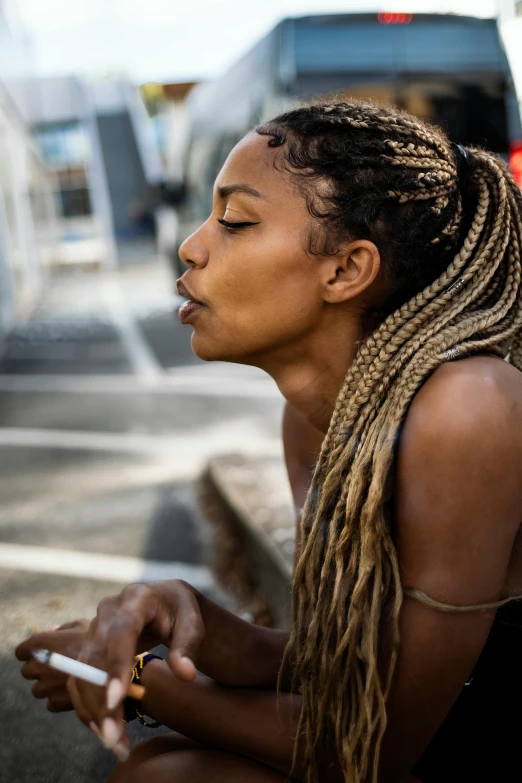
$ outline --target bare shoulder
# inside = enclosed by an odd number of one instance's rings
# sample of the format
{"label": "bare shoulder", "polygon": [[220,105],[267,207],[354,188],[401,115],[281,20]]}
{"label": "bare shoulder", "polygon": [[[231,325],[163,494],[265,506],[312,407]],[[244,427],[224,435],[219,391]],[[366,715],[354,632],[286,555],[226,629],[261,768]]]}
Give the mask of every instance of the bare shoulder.
{"label": "bare shoulder", "polygon": [[522,373],[501,359],[487,356],[478,356],[443,365],[431,376],[414,398],[405,422],[403,442],[406,448],[415,443],[420,446],[449,445],[456,454],[473,447],[478,456],[486,454],[502,462],[518,457],[517,464],[512,467],[518,469],[522,455]]}
{"label": "bare shoulder", "polygon": [[[403,559],[412,573],[413,584],[419,584],[421,564],[450,581],[449,573],[464,573],[479,561],[478,552],[484,553],[480,573],[500,562],[499,573],[503,570],[522,520],[522,373],[495,357],[474,357],[445,365],[437,370],[419,391],[411,405],[400,437],[395,480],[396,539]],[[424,585],[436,590],[438,578]],[[473,584],[474,580],[469,572],[466,584]]]}

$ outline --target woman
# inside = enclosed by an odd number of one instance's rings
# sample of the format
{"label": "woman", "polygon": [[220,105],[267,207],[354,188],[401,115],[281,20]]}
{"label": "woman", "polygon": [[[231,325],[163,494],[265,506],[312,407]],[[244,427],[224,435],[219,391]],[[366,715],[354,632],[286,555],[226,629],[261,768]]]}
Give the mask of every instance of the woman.
{"label": "woman", "polygon": [[[441,131],[399,111],[355,102],[308,106],[284,114],[248,135],[231,153],[216,181],[212,215],[179,251],[188,269],[177,285],[188,301],[179,317],[193,327],[192,348],[200,358],[255,364],[272,375],[288,403],[285,430],[303,432],[304,451],[313,458],[315,430],[323,441],[300,522],[300,550],[293,582],[293,620],[290,634],[254,627],[218,607],[183,582],[128,587],[118,596],[102,601],[88,631],[79,657],[110,672],[108,692],[69,680],[69,692],[78,715],[125,759],[128,745],[122,722],[122,699],[135,654],[163,640],[170,648],[168,663],[154,660],[143,668],[144,712],[179,733],[143,742],[112,774],[109,781],[245,781],[367,782],[513,779],[520,768],[511,739],[522,725],[507,712],[521,694],[518,658],[520,604],[509,599],[522,592],[522,405],[521,197],[504,163],[486,151],[453,146]],[[289,442],[286,455],[297,488],[299,474]],[[40,696],[52,692],[40,670]],[[17,649],[25,661],[34,638]],[[26,664],[25,677],[38,676],[33,664]]]}

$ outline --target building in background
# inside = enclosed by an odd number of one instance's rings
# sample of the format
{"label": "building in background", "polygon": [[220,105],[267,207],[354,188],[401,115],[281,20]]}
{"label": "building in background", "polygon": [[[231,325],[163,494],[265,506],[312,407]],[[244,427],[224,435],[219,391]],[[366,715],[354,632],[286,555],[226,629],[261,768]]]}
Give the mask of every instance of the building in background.
{"label": "building in background", "polygon": [[46,167],[31,134],[28,118],[16,98],[16,83],[29,76],[31,64],[30,44],[22,28],[17,22],[16,9],[12,0],[7,4],[0,0],[0,345],[17,319],[23,315],[36,299],[43,280],[46,254],[51,253],[56,237],[56,216],[51,184]]}
{"label": "building in background", "polygon": [[157,246],[160,254],[165,257],[170,258],[178,252],[178,220],[177,207],[183,197],[184,189],[183,167],[187,152],[187,146],[190,136],[190,120],[187,99],[197,82],[192,81],[165,84],[153,83],[142,84],[141,91],[153,128],[156,144],[161,156],[164,172],[164,179],[160,194],[161,198],[155,212]]}
{"label": "building in background", "polygon": [[152,238],[154,231],[153,210],[155,194],[163,178],[163,171],[146,112],[137,89],[125,81],[90,82],[77,77],[25,79],[17,84],[16,94],[18,102],[26,114],[39,149],[50,171],[59,224],[59,242],[55,255],[48,258],[48,264],[97,263],[111,269],[125,256],[125,246],[138,239]]}
{"label": "building in background", "polygon": [[154,136],[154,131],[144,106],[139,89],[130,83],[105,81],[91,84],[92,106],[95,114],[97,131],[108,190],[115,238],[119,245],[152,236],[154,232],[153,210],[157,201],[157,191],[164,179],[164,170]]}
{"label": "building in background", "polygon": [[189,136],[189,113],[187,107],[187,98],[198,82],[191,81],[162,84],[153,82],[142,85],[141,93],[153,127],[157,147],[161,153],[165,174],[165,184],[172,186],[178,184],[182,179],[183,158],[187,141]]}

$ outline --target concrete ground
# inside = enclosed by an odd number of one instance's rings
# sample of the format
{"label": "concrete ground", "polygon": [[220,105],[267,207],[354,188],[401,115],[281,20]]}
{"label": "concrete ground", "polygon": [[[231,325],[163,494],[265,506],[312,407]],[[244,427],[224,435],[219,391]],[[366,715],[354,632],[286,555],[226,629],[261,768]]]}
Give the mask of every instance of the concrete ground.
{"label": "concrete ground", "polygon": [[[251,368],[199,362],[190,351],[191,328],[177,322],[170,273],[155,262],[124,269],[120,274],[71,273],[53,278],[31,320],[14,331],[0,366],[0,682],[2,693],[0,759],[0,783],[102,783],[115,760],[71,713],[52,715],[30,693],[30,685],[19,676],[19,666],[12,649],[32,632],[70,619],[93,616],[98,601],[132,581],[181,576],[233,610],[233,598],[216,585],[209,564],[213,549],[213,532],[197,501],[194,482],[211,456],[236,451],[272,457],[280,453],[279,429],[282,401],[272,381]],[[135,725],[130,730],[135,739],[151,733]]]}

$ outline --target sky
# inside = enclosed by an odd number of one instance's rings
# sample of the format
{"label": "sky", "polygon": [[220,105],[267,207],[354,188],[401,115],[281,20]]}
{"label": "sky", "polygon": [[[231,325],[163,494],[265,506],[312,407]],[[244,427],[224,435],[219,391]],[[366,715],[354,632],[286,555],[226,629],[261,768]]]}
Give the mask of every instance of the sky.
{"label": "sky", "polygon": [[17,16],[32,39],[33,65],[39,74],[52,75],[76,73],[96,77],[124,74],[140,84],[149,81],[176,81],[216,77],[283,17],[302,14],[366,10],[429,11],[450,11],[483,16],[496,15],[497,0],[411,0],[374,3],[369,0],[260,0],[253,2],[247,0],[4,0],[11,10],[11,17]]}

